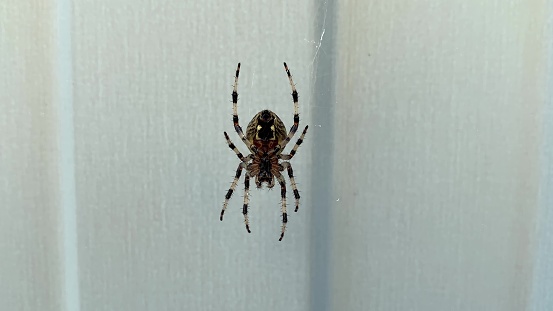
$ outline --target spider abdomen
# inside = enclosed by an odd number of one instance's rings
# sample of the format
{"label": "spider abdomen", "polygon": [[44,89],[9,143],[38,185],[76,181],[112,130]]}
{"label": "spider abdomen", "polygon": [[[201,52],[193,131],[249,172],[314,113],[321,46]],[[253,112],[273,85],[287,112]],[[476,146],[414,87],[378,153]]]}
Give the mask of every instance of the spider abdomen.
{"label": "spider abdomen", "polygon": [[275,140],[266,141],[258,139],[254,139],[252,143],[257,148],[258,152],[260,152],[263,154],[270,153],[268,152],[273,151],[278,144],[279,143]]}
{"label": "spider abdomen", "polygon": [[278,145],[280,145],[286,138],[286,127],[280,118],[273,112],[269,110],[263,110],[256,114],[249,123],[246,132],[246,138],[259,149],[257,150],[268,152]]}

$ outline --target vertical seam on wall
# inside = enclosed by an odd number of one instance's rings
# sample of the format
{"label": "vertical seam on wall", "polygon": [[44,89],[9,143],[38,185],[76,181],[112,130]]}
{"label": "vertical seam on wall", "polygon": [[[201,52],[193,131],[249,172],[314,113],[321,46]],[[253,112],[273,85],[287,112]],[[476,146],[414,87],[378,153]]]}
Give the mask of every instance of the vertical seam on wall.
{"label": "vertical seam on wall", "polygon": [[59,103],[59,131],[58,135],[59,147],[59,164],[60,176],[59,185],[62,220],[61,240],[62,244],[62,273],[63,277],[62,294],[63,303],[65,311],[79,311],[80,307],[79,275],[78,269],[77,226],[75,180],[75,147],[73,101],[72,50],[71,32],[72,28],[71,17],[71,0],[58,0],[56,10],[56,54],[57,90]]}
{"label": "vertical seam on wall", "polygon": [[[546,28],[544,32],[547,38],[549,39],[545,50],[547,53],[547,70],[546,95],[542,118],[543,122],[542,126],[543,132],[542,140],[540,166],[543,172],[540,174],[539,205],[537,220],[537,244],[534,262],[533,277],[530,310],[544,310],[553,303],[553,296],[549,289],[553,287],[553,266],[550,259],[553,252],[553,240],[551,239],[553,235],[553,193],[551,190],[553,186],[553,142],[552,144],[553,133],[553,57],[551,56],[553,51],[553,20],[550,18],[547,22]],[[550,5],[550,10],[553,10],[553,5]]]}
{"label": "vertical seam on wall", "polygon": [[[313,150],[311,165],[312,177],[310,188],[312,192],[311,217],[310,287],[310,310],[317,311],[323,311],[332,309],[332,257],[332,216],[334,181],[333,177],[334,151],[334,114],[335,94],[334,61],[336,4],[335,0],[327,0],[323,3],[318,1],[313,2],[315,12],[314,33],[314,41],[320,44],[315,52],[314,67],[313,101],[312,108],[312,121],[323,126],[313,128],[313,138],[312,142]],[[326,52],[320,54],[319,49]]]}

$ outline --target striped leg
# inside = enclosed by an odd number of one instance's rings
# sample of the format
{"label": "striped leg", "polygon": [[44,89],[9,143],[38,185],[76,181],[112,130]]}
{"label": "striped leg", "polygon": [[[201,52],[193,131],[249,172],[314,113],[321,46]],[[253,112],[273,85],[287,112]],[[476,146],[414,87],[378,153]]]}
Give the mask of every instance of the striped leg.
{"label": "striped leg", "polygon": [[295,199],[295,212],[297,212],[299,208],[299,204],[300,196],[298,189],[297,191],[297,186],[294,178],[292,165],[288,162],[282,162],[281,164],[283,169],[287,169],[288,176],[290,180],[294,195]]}
{"label": "striped leg", "polygon": [[286,227],[287,222],[286,201],[286,187],[284,178],[279,172],[278,175],[275,175],[281,187],[281,192],[282,212],[282,225],[281,234],[279,240],[280,242],[283,238]]}
{"label": "striped leg", "polygon": [[248,173],[246,171],[245,178],[245,182],[244,180],[245,188],[244,199],[243,212],[246,229],[250,234],[251,232],[249,226],[249,222],[247,212],[248,214],[249,194],[249,185],[250,177]]}
{"label": "striped leg", "polygon": [[251,154],[245,157],[242,154],[234,144],[233,144],[228,135],[225,131],[224,134],[228,145],[236,154],[241,161],[246,163],[247,162],[250,160],[252,155]]}
{"label": "striped leg", "polygon": [[242,162],[241,162],[238,167],[236,171],[236,174],[232,183],[226,195],[225,194],[225,199],[222,210],[220,215],[220,219],[222,222],[224,213],[227,208],[228,202],[232,195],[236,187],[242,172],[242,170],[247,166]]}
{"label": "striped leg", "polygon": [[233,121],[235,130],[244,143],[248,148],[250,150],[255,152],[256,151],[256,147],[252,145],[252,143],[247,140],[240,125],[239,124],[239,120],[237,110],[238,95],[237,90],[238,80],[240,68],[240,63],[238,63],[238,64],[235,75],[235,79],[233,87],[232,99],[233,103]]}
{"label": "striped leg", "polygon": [[297,150],[302,143],[303,141],[308,128],[308,126],[306,126],[301,135],[297,141],[293,148],[288,155],[284,154],[282,154],[278,155],[279,158],[284,160],[288,160],[292,159],[295,154],[296,154]]}
{"label": "striped leg", "polygon": [[291,74],[286,63],[284,61],[284,65],[292,90],[292,96],[294,104],[294,122],[291,128],[290,129],[289,133],[282,144],[281,149],[283,149],[291,139],[293,137],[297,130],[299,125],[299,121],[298,100],[299,96],[294,84],[292,78]]}

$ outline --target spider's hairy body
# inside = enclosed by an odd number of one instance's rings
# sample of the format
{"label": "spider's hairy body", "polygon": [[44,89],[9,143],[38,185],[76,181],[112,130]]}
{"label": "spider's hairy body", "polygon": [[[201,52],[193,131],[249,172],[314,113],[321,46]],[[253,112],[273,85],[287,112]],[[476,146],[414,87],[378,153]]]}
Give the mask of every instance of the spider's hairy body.
{"label": "spider's hairy body", "polygon": [[261,188],[263,183],[267,183],[267,188],[273,188],[275,184],[274,179],[275,175],[279,174],[279,164],[277,158],[271,158],[267,156],[262,156],[253,158],[251,164],[248,165],[247,168],[255,177],[255,181],[257,188]]}
{"label": "spider's hairy body", "polygon": [[286,187],[284,178],[281,172],[287,171],[292,187],[296,205],[295,211],[298,211],[300,197],[293,174],[292,165],[287,160],[292,159],[302,142],[307,131],[307,125],[289,154],[281,154],[285,147],[296,132],[299,124],[298,101],[299,97],[286,63],[283,63],[292,89],[292,95],[294,106],[294,124],[286,135],[286,127],[280,118],[273,112],[269,110],[263,110],[256,114],[247,126],[245,135],[239,123],[237,109],[238,95],[237,90],[238,78],[240,70],[240,63],[237,67],[232,95],[233,103],[233,121],[235,130],[250,152],[245,158],[232,142],[225,131],[224,134],[228,145],[236,154],[241,161],[237,169],[235,177],[225,197],[225,201],[220,216],[221,221],[225,211],[243,170],[246,170],[244,183],[245,189],[243,213],[247,231],[250,232],[248,219],[249,189],[249,181],[252,176],[255,180],[256,185],[259,189],[265,182],[268,188],[274,188],[276,178],[281,188],[282,218],[282,228],[279,242],[283,237],[287,221],[286,202]]}
{"label": "spider's hairy body", "polygon": [[276,155],[280,154],[282,150],[270,153],[283,143],[286,137],[286,129],[280,118],[273,112],[269,110],[263,110],[254,116],[248,125],[246,132],[246,137],[257,150],[257,157],[253,157],[252,161],[247,168],[255,178],[256,187],[261,188],[263,183],[267,183],[267,188],[273,188],[275,184],[274,176],[277,175],[280,168]]}

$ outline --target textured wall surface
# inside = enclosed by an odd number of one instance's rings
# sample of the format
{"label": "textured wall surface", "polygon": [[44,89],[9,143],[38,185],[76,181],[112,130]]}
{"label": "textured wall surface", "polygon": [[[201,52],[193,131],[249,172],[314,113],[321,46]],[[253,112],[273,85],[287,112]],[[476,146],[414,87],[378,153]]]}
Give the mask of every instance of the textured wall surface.
{"label": "textured wall surface", "polygon": [[[298,84],[302,116],[309,116],[310,76],[313,44],[303,40],[312,40],[311,10],[308,3],[301,6],[276,4],[266,1],[252,8],[249,4],[238,5],[227,1],[128,1],[77,2],[74,6],[74,73],[77,203],[82,310],[201,310],[205,308],[216,310],[303,310],[308,308],[309,262],[308,216],[311,207],[307,202],[297,214],[292,212],[284,242],[278,243],[280,231],[280,191],[251,191],[250,217],[252,233],[246,233],[242,213],[242,182],[231,200],[223,222],[218,221],[225,192],[230,185],[239,161],[225,143],[223,131],[227,131],[241,150],[246,151],[233,129],[231,95],[234,71],[238,62],[242,62],[239,109],[243,127],[260,110],[268,108],[280,115],[287,126],[292,125],[293,107],[290,88],[282,62],[287,61]],[[309,139],[293,161],[300,186],[304,193],[309,193]]]}
{"label": "textured wall surface", "polygon": [[57,163],[57,116],[54,96],[55,84],[53,66],[53,10],[51,2],[31,1],[24,3],[16,1],[4,1],[0,6],[0,310],[59,310],[61,305],[61,255],[59,245],[59,207]]}
{"label": "textured wall surface", "polygon": [[536,242],[535,231],[540,175],[540,151],[544,142],[543,115],[547,96],[545,83],[549,74],[544,25],[547,17],[542,2],[510,1],[507,7],[504,2],[451,1],[440,3],[417,1],[417,5],[398,7],[396,2],[366,5],[361,1],[340,8],[340,25],[355,24],[358,31],[345,33],[338,38],[336,152],[349,157],[336,157],[336,195],[340,197],[333,214],[333,226],[336,230],[333,291],[337,294],[332,306],[348,305],[353,310],[525,310],[529,302]]}
{"label": "textured wall surface", "polygon": [[[551,116],[552,30],[548,20],[553,7],[551,1],[380,1],[255,2],[150,0],[48,1],[20,2],[9,0],[0,5],[0,306],[2,310],[456,310],[549,310],[551,302],[551,202]],[[247,151],[233,130],[231,92],[236,63],[241,62],[238,111],[243,128],[257,111],[267,108],[276,112],[290,128],[294,108],[282,61],[289,64],[300,95],[300,130],[309,123],[309,132],[292,163],[302,198],[299,213],[290,212],[287,234],[280,243],[280,189],[250,189],[250,235],[246,232],[241,211],[243,184],[238,185],[222,223],[218,219],[223,200],[239,161],[226,145],[222,131],[227,131],[242,153]],[[289,211],[293,210],[293,195],[288,189]]]}

